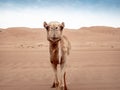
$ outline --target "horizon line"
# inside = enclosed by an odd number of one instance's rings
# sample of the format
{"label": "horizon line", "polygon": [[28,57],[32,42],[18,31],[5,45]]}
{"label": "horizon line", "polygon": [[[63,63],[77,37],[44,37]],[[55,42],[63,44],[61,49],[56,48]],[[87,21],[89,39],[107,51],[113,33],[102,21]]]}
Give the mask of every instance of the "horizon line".
{"label": "horizon line", "polygon": [[[85,28],[96,27],[101,27],[114,28],[120,28],[120,27],[110,26],[108,26],[104,25],[106,26],[102,25],[93,25],[89,26],[83,26],[79,28],[72,28],[66,27],[68,28],[65,27],[64,29],[76,29],[74,30],[79,29]],[[34,27],[22,26],[13,26],[11,27],[0,27],[0,29],[4,29],[15,28],[26,28],[35,29],[33,28],[38,29],[44,29],[44,27]]]}

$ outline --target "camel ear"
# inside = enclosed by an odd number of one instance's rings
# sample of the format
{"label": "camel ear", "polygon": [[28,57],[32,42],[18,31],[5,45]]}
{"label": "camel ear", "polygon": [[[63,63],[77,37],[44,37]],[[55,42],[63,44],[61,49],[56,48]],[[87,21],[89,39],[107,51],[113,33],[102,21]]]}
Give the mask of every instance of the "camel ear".
{"label": "camel ear", "polygon": [[61,29],[62,31],[65,26],[64,22],[62,22],[61,25]]}
{"label": "camel ear", "polygon": [[43,24],[43,25],[48,31],[48,25],[45,21]]}

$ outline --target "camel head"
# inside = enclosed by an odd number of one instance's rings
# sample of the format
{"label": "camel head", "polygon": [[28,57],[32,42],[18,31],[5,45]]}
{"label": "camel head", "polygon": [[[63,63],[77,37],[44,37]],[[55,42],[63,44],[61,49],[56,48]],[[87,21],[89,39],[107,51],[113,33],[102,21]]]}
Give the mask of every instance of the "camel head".
{"label": "camel head", "polygon": [[61,40],[62,32],[64,28],[64,22],[60,23],[58,22],[51,22],[47,24],[48,23],[44,22],[43,25],[45,28],[47,32],[47,37],[48,41],[53,42],[57,42]]}

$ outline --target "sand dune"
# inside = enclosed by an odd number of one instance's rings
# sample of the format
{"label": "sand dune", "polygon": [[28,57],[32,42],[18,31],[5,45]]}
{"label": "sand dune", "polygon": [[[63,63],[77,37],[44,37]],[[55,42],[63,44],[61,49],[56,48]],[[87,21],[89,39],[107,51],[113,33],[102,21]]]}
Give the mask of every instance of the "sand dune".
{"label": "sand dune", "polygon": [[[97,49],[101,48],[100,49],[104,48],[109,49],[112,47],[112,49],[119,49],[120,41],[120,29],[118,28],[106,27],[100,26],[102,27],[98,26],[93,26],[95,27],[84,27],[80,29],[76,30],[66,29],[64,30],[64,34],[69,37],[70,41],[72,41],[73,48],[74,46],[75,45],[82,49],[85,48],[90,48],[92,47]],[[23,45],[26,44],[36,44],[34,43],[38,44],[42,43],[43,44],[44,42],[45,46],[48,45],[46,38],[46,31],[44,29],[36,28],[17,27],[13,27],[15,28],[9,28],[2,30],[1,29],[0,36],[0,42],[1,40],[0,44],[3,45],[2,48],[7,44],[5,43],[12,44],[11,46],[18,44],[16,45],[18,45],[22,43]]]}
{"label": "sand dune", "polygon": [[[67,83],[69,90],[120,90],[120,84],[119,86],[120,80],[120,28],[107,27],[103,26],[94,26],[90,27],[85,27],[78,29],[74,30],[70,29],[66,29],[64,30],[64,34],[68,37],[71,43],[72,47],[72,48],[69,58],[68,56],[67,67]],[[0,90],[55,90],[50,88],[53,78],[53,72],[49,61],[48,42],[46,38],[46,33],[45,29],[41,28],[35,28],[17,27],[14,27],[5,29],[0,28]]]}

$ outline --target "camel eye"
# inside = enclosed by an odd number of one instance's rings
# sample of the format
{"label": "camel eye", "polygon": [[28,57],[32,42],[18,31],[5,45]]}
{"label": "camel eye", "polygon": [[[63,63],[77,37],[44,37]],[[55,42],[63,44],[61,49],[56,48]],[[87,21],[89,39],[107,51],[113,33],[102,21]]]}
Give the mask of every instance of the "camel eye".
{"label": "camel eye", "polygon": [[57,29],[58,29],[58,27],[54,28]]}

